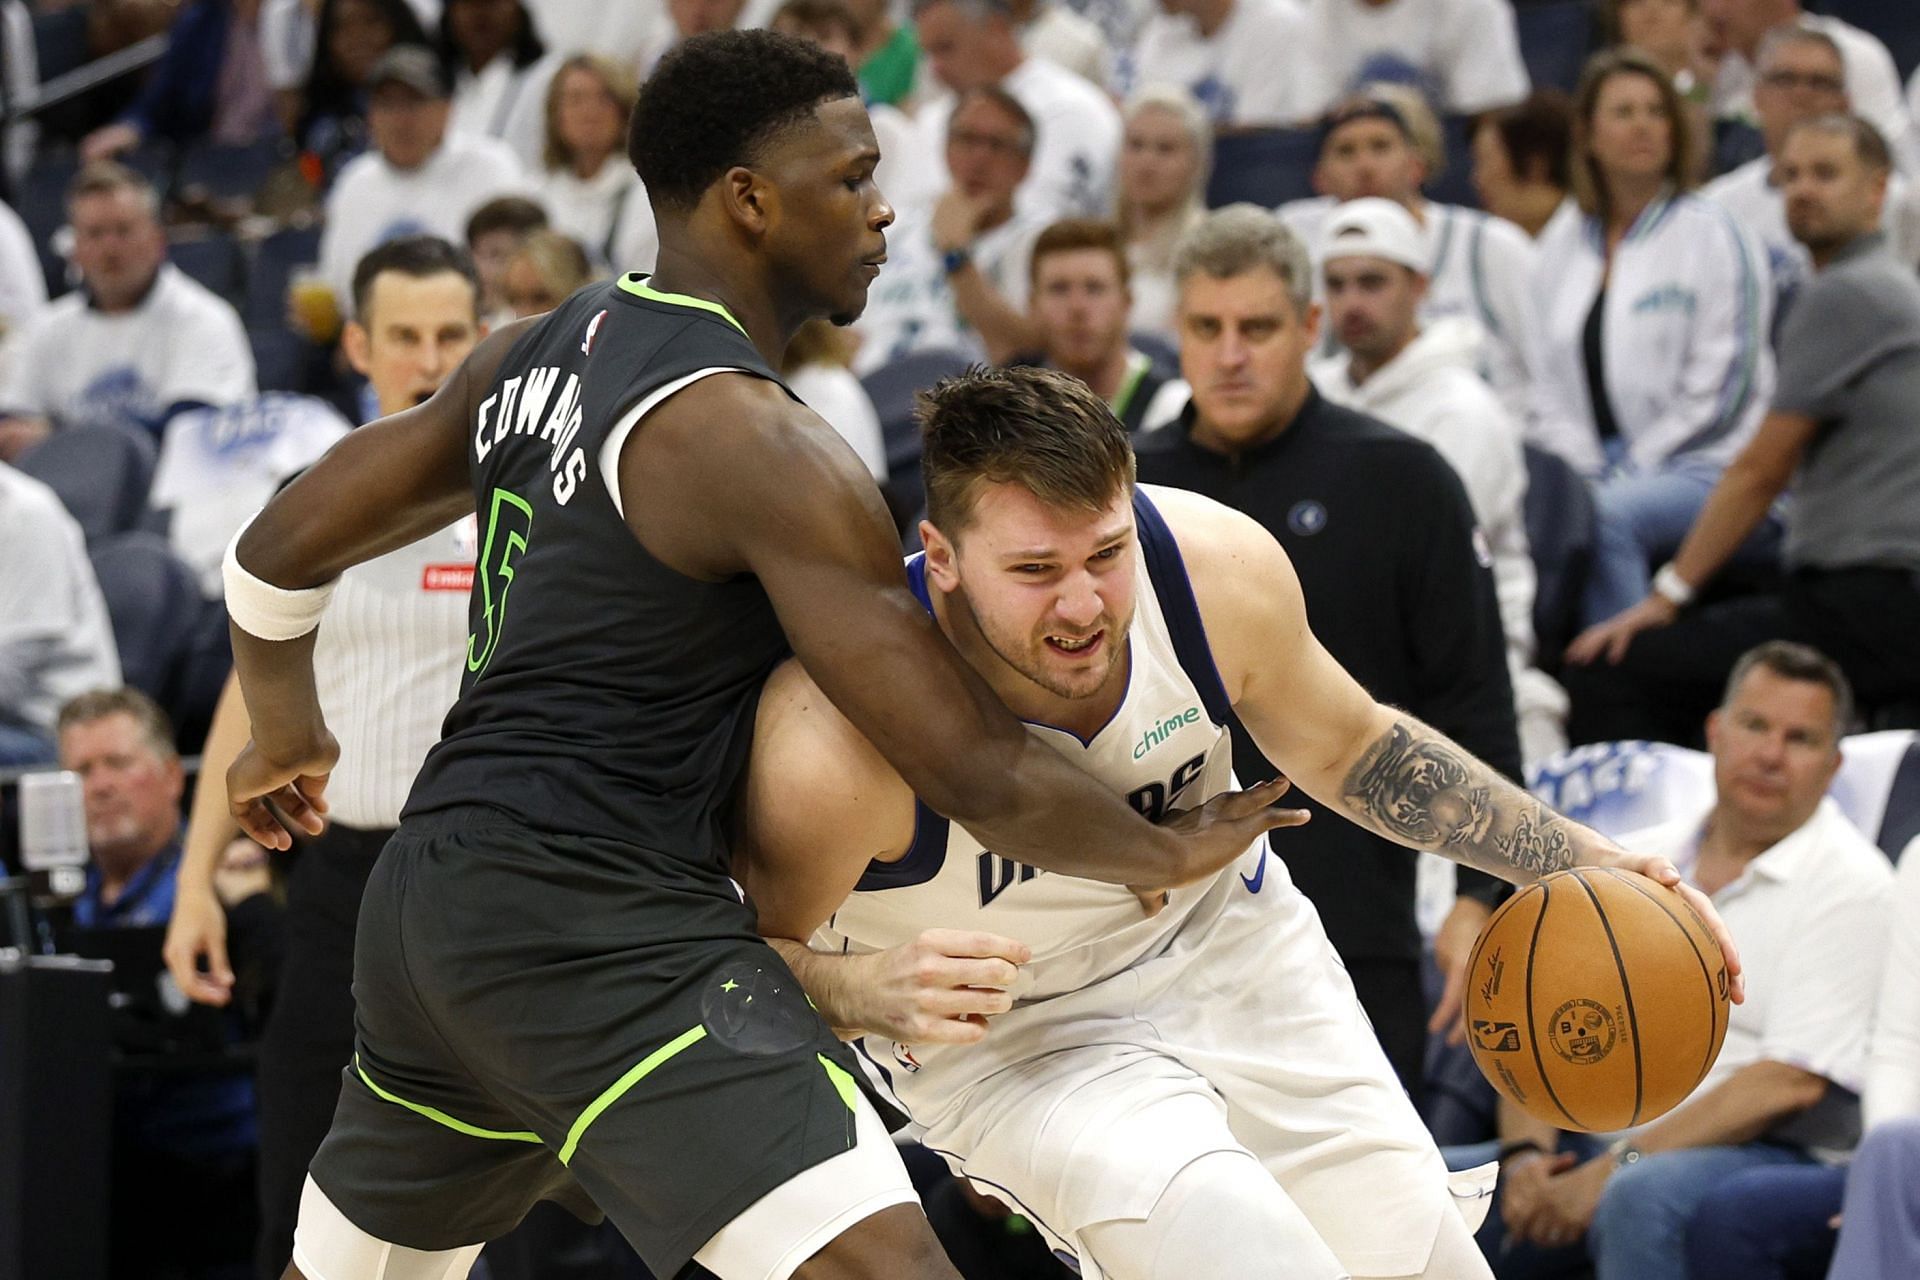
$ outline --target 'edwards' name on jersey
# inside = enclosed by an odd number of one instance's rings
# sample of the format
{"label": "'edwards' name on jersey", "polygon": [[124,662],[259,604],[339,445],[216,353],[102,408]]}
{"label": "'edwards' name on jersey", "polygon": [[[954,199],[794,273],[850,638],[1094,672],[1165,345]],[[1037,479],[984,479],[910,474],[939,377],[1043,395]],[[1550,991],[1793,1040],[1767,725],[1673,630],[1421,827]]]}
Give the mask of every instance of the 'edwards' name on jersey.
{"label": "'edwards' name on jersey", "polygon": [[492,449],[510,437],[536,437],[549,449],[548,470],[553,473],[552,492],[558,504],[568,504],[587,472],[586,451],[573,445],[582,425],[581,384],[579,375],[570,371],[557,399],[552,395],[562,370],[556,366],[537,366],[524,374],[509,378],[479,406],[474,437],[475,464],[483,463]]}

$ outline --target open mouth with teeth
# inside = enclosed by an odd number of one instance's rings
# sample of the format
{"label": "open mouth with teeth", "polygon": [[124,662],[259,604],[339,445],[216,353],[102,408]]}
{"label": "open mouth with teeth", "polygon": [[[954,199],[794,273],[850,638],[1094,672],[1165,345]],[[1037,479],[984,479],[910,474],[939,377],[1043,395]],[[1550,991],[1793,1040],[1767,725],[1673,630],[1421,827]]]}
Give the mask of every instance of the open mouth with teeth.
{"label": "open mouth with teeth", "polygon": [[1054,635],[1047,636],[1044,641],[1048,647],[1057,653],[1074,656],[1083,656],[1095,650],[1103,640],[1106,634],[1104,629],[1087,636],[1076,639]]}

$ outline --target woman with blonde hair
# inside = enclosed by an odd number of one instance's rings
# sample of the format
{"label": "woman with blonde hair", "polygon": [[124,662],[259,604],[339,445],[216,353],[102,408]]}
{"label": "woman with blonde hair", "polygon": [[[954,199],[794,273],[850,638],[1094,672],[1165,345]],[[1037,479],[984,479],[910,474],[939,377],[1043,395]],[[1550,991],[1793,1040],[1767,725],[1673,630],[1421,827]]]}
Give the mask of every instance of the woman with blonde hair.
{"label": "woman with blonde hair", "polygon": [[506,300],[516,319],[524,319],[551,311],[575,291],[598,277],[583,247],[568,235],[548,229],[533,232],[524,241],[507,266],[505,277]]}
{"label": "woman with blonde hair", "polygon": [[1575,96],[1571,175],[1579,217],[1554,221],[1542,237],[1534,285],[1538,319],[1530,352],[1533,442],[1560,454],[1593,480],[1601,524],[1584,609],[1588,623],[1604,620],[1643,599],[1662,579],[1649,576],[1650,560],[1674,552],[1727,463],[1754,433],[1767,407],[1775,373],[1767,343],[1771,306],[1764,261],[1730,214],[1691,192],[1695,138],[1671,75],[1634,49],[1615,49],[1590,59]]}
{"label": "woman with blonde hair", "polygon": [[1125,242],[1134,299],[1130,318],[1132,330],[1174,336],[1177,292],[1171,267],[1175,245],[1205,214],[1205,192],[1212,159],[1212,128],[1203,106],[1182,87],[1150,84],[1128,100],[1123,109],[1124,136],[1118,167],[1115,219]]}
{"label": "woman with blonde hair", "polygon": [[548,212],[553,229],[579,241],[598,264],[614,269],[652,272],[659,239],[646,193],[625,152],[627,126],[639,88],[634,73],[620,64],[598,54],[578,54],[560,63],[550,84],[545,105],[545,140],[535,196]]}

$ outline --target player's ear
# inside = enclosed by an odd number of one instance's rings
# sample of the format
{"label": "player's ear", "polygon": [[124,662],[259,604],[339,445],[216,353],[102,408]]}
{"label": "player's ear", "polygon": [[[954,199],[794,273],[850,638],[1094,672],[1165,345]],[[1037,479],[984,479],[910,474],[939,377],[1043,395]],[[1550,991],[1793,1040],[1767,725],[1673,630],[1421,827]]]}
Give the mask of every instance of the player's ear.
{"label": "player's ear", "polygon": [[726,173],[721,182],[724,200],[730,217],[750,234],[759,235],[766,233],[773,211],[774,196],[771,184],[746,166],[735,166]]}
{"label": "player's ear", "polygon": [[929,580],[942,592],[952,592],[959,586],[956,550],[952,542],[931,522],[923,519],[917,527],[925,550],[925,563]]}
{"label": "player's ear", "polygon": [[370,365],[370,334],[362,324],[356,320],[347,322],[341,333],[341,347],[350,365],[356,372],[364,376],[368,373]]}

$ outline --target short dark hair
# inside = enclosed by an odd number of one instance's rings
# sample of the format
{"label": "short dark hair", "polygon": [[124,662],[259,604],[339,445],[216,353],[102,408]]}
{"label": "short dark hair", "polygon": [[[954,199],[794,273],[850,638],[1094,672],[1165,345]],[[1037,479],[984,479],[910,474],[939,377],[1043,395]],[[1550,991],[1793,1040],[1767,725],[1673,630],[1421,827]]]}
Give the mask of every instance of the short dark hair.
{"label": "short dark hair", "polygon": [[385,273],[394,272],[414,278],[423,278],[446,273],[457,274],[469,283],[473,293],[476,319],[479,307],[480,285],[473,261],[467,251],[439,237],[428,235],[411,235],[390,240],[365,254],[356,265],[352,281],[353,313],[364,325],[376,278]]}
{"label": "short dark hair", "polygon": [[1892,166],[1891,151],[1884,136],[1875,125],[1858,115],[1847,113],[1833,113],[1795,121],[1785,132],[1781,145],[1798,132],[1811,131],[1850,140],[1855,155],[1868,170],[1890,173]]}
{"label": "short dark hair", "polygon": [[970,521],[978,482],[1019,484],[1048,506],[1097,512],[1105,509],[1116,493],[1135,483],[1135,461],[1126,431],[1103,400],[1078,379],[1058,371],[1034,367],[977,368],[942,381],[918,397],[918,416],[923,428],[922,466],[930,522],[952,537]]}
{"label": "short dark hair", "polygon": [[134,720],[150,748],[163,760],[179,759],[172,725],[165,711],[149,696],[137,688],[125,687],[96,689],[79,694],[65,703],[57,714],[56,735],[64,735],[70,728],[95,722],[116,714],[126,714]]}
{"label": "short dark hair", "polygon": [[465,231],[467,244],[471,247],[480,238],[498,231],[510,231],[523,236],[549,227],[549,215],[538,202],[523,196],[501,196],[487,201],[478,207],[468,220]]}
{"label": "short dark hair", "polygon": [[1757,668],[1763,668],[1783,679],[1823,685],[1830,692],[1833,701],[1834,733],[1836,740],[1852,726],[1854,715],[1854,695],[1846,675],[1835,661],[1811,646],[1782,639],[1763,643],[1741,655],[1735,663],[1729,676],[1722,699],[1722,706],[1730,705],[1741,683]]}
{"label": "short dark hair", "polygon": [[756,163],[768,141],[827,102],[860,97],[858,83],[844,59],[796,37],[759,29],[711,32],[690,37],[667,54],[641,89],[629,127],[628,154],[655,207],[684,212],[695,206],[708,188],[733,166]]}
{"label": "short dark hair", "polygon": [[1054,222],[1043,230],[1034,242],[1029,261],[1030,280],[1037,280],[1041,262],[1047,255],[1086,250],[1104,251],[1112,256],[1116,263],[1121,285],[1126,288],[1130,283],[1130,269],[1125,242],[1117,226],[1112,222],[1096,219],[1070,218]]}
{"label": "short dark hair", "polygon": [[858,16],[846,0],[786,0],[771,16],[769,27],[776,31],[792,26],[802,32],[810,33],[838,27],[857,45],[864,39],[866,34]]}
{"label": "short dark hair", "polygon": [[1573,109],[1571,97],[1559,89],[1535,89],[1521,102],[1491,111],[1481,117],[1480,127],[1491,127],[1497,132],[1515,173],[1529,180],[1543,180],[1562,191],[1569,191]]}

